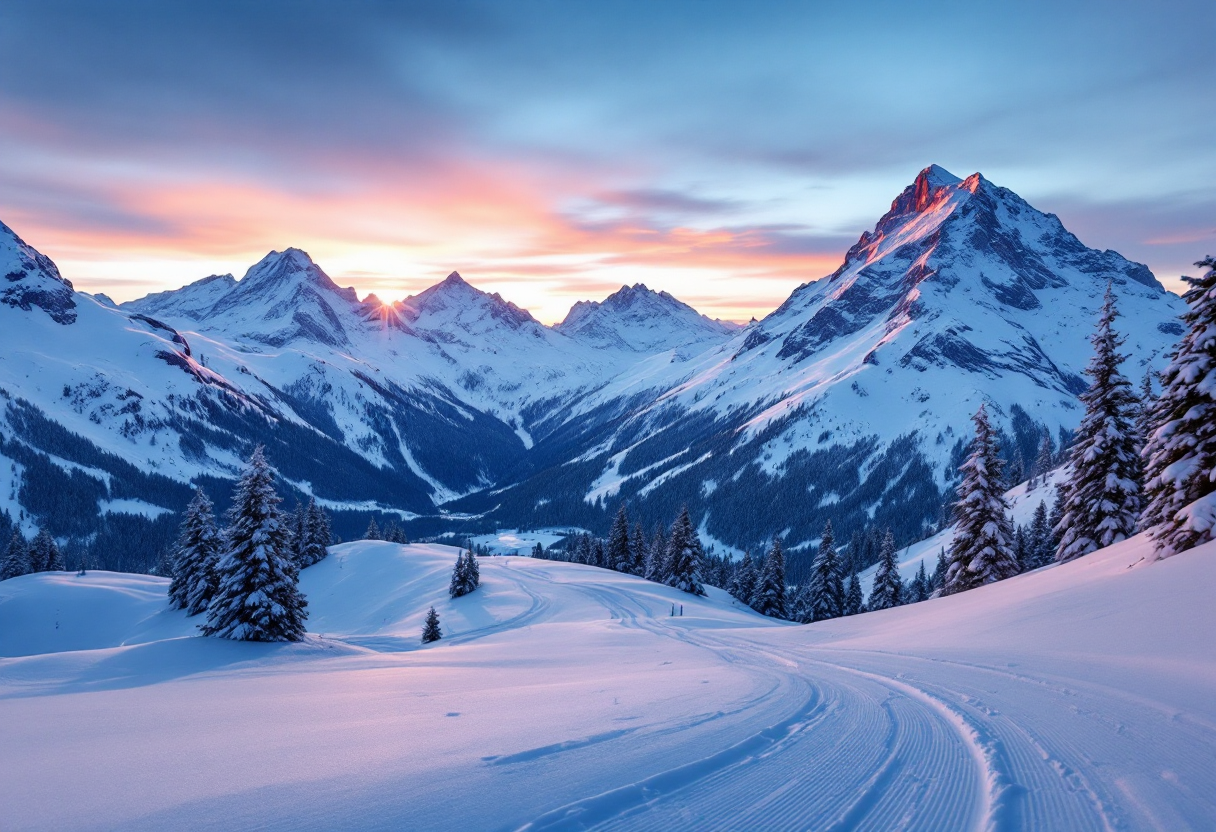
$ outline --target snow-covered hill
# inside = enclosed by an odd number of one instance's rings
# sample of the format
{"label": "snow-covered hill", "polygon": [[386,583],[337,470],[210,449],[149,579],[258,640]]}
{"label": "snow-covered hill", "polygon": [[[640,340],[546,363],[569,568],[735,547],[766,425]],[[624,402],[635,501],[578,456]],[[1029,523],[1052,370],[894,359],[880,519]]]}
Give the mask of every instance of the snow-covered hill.
{"label": "snow-covered hill", "polygon": [[[737,608],[720,592],[701,600],[632,577],[580,565],[506,557],[481,559],[482,588],[458,600],[447,599],[446,586],[455,548],[348,543],[302,574],[313,636],[297,645],[237,643],[187,636],[192,622],[164,609],[166,581],[104,573],[27,576],[0,583],[0,767],[0,827],[7,829],[589,829],[1018,829],[1119,830],[1204,829],[1216,827],[1216,659],[1206,636],[1216,624],[1208,595],[1216,577],[1216,543],[1150,565],[1141,560],[1147,544],[1140,537],[1092,555],[949,598],[806,626],[785,625]],[[446,638],[425,648],[417,642],[422,616],[434,603]]]}

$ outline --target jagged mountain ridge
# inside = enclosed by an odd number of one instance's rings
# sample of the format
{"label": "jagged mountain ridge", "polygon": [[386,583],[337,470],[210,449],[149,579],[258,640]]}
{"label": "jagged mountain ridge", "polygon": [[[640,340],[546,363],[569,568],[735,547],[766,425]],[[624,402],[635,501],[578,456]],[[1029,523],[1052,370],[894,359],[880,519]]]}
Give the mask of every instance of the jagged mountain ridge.
{"label": "jagged mountain ridge", "polygon": [[[826,515],[844,532],[862,522],[890,524],[907,540],[936,519],[973,409],[986,400],[1012,440],[1037,442],[1037,423],[1057,433],[1076,424],[1091,315],[1108,279],[1126,308],[1133,375],[1171,346],[1182,301],[1166,294],[1143,266],[1087,249],[1058,222],[976,174],[964,180],[932,166],[921,173],[831,276],[800,286],[778,310],[742,331],[710,321],[670,296],[627,286],[601,303],[580,303],[558,327],[545,327],[515,305],[471,286],[456,273],[416,296],[387,304],[339,287],[299,249],[270,253],[239,281],[222,275],[110,309],[82,295],[78,304],[110,315],[103,329],[139,332],[141,346],[114,335],[113,365],[152,359],[173,378],[134,388],[160,415],[133,429],[116,392],[66,413],[60,400],[11,373],[0,385],[105,450],[178,480],[232,475],[250,422],[292,427],[315,461],[342,447],[350,458],[336,468],[313,465],[315,480],[291,474],[294,486],[353,509],[397,508],[424,515],[445,508],[508,525],[578,524],[595,528],[606,523],[605,507],[627,498],[641,518],[666,518],[687,502],[710,534],[733,545],[751,545],[778,530],[795,546],[815,540]],[[184,418],[182,408],[243,415],[217,436]],[[364,464],[383,473],[386,491],[352,490],[350,474]],[[92,356],[79,373],[105,381],[111,369]],[[44,359],[24,342],[30,367]]]}

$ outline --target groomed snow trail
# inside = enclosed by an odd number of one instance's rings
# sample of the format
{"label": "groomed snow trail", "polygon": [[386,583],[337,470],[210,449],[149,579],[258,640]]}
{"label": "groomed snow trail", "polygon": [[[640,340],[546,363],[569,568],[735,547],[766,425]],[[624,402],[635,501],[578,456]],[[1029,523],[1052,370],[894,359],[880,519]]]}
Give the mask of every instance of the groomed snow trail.
{"label": "groomed snow trail", "polygon": [[[717,589],[708,600],[588,567],[518,558],[482,559],[483,589],[455,602],[445,595],[454,549],[349,543],[303,576],[318,636],[299,646],[241,645],[187,637],[192,623],[154,607],[151,587],[99,573],[90,585],[45,578],[0,583],[0,653],[21,658],[0,659],[0,763],[0,827],[7,829],[277,829],[710,830],[1199,830],[1216,828],[1216,651],[1205,641],[1216,623],[1205,589],[1216,584],[1216,545],[1149,567],[1138,565],[1140,541],[954,598],[811,626],[783,625],[739,608]],[[434,602],[447,638],[424,649],[416,642],[422,616]],[[29,610],[69,606],[74,597],[88,598],[92,613],[36,619]],[[106,615],[115,646],[99,650],[89,616]],[[11,636],[16,609],[29,632]]]}

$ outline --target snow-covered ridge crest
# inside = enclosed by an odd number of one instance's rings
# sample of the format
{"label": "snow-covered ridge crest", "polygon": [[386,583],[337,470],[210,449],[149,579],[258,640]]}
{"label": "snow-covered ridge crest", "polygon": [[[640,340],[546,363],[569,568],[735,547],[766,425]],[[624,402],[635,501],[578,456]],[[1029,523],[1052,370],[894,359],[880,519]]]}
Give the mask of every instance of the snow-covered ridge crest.
{"label": "snow-covered ridge crest", "polygon": [[35,307],[42,309],[58,324],[72,324],[76,319],[73,285],[61,276],[57,267],[50,259],[27,244],[6,225],[0,222],[0,272],[3,276],[0,286],[0,303],[27,311]]}
{"label": "snow-covered ridge crest", "polygon": [[653,291],[640,282],[631,286],[624,286],[601,302],[580,300],[570,310],[564,320],[555,327],[560,332],[578,340],[601,347],[653,352],[697,343],[721,342],[738,330],[738,325],[709,318],[664,291]]}

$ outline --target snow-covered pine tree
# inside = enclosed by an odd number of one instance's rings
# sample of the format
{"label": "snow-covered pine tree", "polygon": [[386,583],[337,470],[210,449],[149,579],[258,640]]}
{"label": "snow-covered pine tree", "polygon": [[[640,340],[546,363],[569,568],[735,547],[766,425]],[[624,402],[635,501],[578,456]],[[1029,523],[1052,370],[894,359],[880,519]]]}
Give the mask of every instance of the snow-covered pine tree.
{"label": "snow-covered pine tree", "polygon": [[657,524],[651,536],[647,554],[645,578],[658,583],[666,583],[667,551],[668,543],[666,533],[661,524]]}
{"label": "snow-covered pine tree", "polygon": [[934,591],[940,591],[944,585],[945,577],[948,570],[948,563],[946,557],[945,549],[944,547],[939,550],[939,552],[934,571],[931,577],[931,589]]}
{"label": "snow-covered pine tree", "polygon": [[598,538],[593,541],[592,553],[590,564],[602,568],[611,568],[609,563],[604,541]]}
{"label": "snow-covered pine tree", "polygon": [[1028,536],[1028,544],[1029,554],[1028,561],[1024,566],[1024,570],[1037,569],[1051,562],[1054,558],[1056,548],[1048,515],[1046,500],[1042,500],[1037,506],[1030,525]]}
{"label": "snow-covered pine tree", "polygon": [[471,547],[467,553],[467,574],[471,587],[470,591],[477,589],[480,585],[480,574],[479,563],[476,553]]}
{"label": "snow-covered pine tree", "polygon": [[1143,455],[1147,461],[1145,474],[1148,503],[1141,522],[1155,542],[1158,557],[1167,557],[1216,538],[1216,258],[1209,257],[1195,264],[1206,272],[1198,278],[1183,278],[1190,285],[1183,297],[1189,306],[1182,319],[1188,328],[1161,379],[1162,390],[1154,406],[1152,418],[1153,428]]}
{"label": "snow-covered pine tree", "polygon": [[981,405],[973,420],[977,428],[969,457],[960,468],[963,475],[954,509],[956,533],[949,552],[949,564],[942,591],[946,595],[964,591],[1018,574],[1018,566],[1012,544],[1013,535],[1008,506],[1001,487],[1001,464],[994,432],[988,420],[985,407]]}
{"label": "snow-covered pine tree", "polygon": [[753,609],[765,616],[783,619],[787,618],[788,614],[786,599],[785,565],[783,548],[779,537],[774,537],[772,544],[766,556],[758,577],[753,595]]}
{"label": "snow-covered pine tree", "polygon": [[439,617],[434,607],[431,606],[426,617],[421,639],[422,643],[425,644],[440,640],[442,636]]}
{"label": "snow-covered pine tree", "polygon": [[899,573],[896,555],[896,546],[892,532],[889,528],[884,535],[870,597],[866,607],[870,610],[886,609],[903,604],[904,586]]}
{"label": "snow-covered pine tree", "polygon": [[216,566],[217,588],[207,608],[207,622],[202,628],[203,634],[236,640],[265,641],[298,641],[305,636],[306,601],[298,588],[298,570],[287,547],[287,531],[278,508],[280,500],[274,490],[274,473],[265,459],[262,447],[257,446],[237,486],[229,516],[224,551]]}
{"label": "snow-covered pine tree", "polygon": [[1154,390],[1152,369],[1148,369],[1142,379],[1138,397],[1139,403],[1136,412],[1136,434],[1141,450],[1147,445],[1148,438],[1152,431],[1152,421],[1156,398]]}
{"label": "snow-covered pine tree", "polygon": [[29,556],[32,571],[62,571],[66,569],[61,552],[53,537],[43,528],[36,535],[30,545]]}
{"label": "snow-covered pine tree", "polygon": [[843,608],[843,615],[848,616],[859,614],[864,611],[864,604],[863,595],[858,574],[855,570],[851,575],[845,590],[845,598]]}
{"label": "snow-covered pine tree", "polygon": [[302,568],[314,565],[324,559],[328,553],[328,547],[331,543],[332,534],[329,519],[324,509],[316,503],[314,498],[310,500],[305,511],[304,528],[304,542],[300,554],[300,564]]}
{"label": "snow-covered pine tree", "polygon": [[609,533],[606,555],[608,562],[608,567],[619,572],[630,573],[632,564],[632,557],[630,548],[628,516],[623,502],[619,507]]}
{"label": "snow-covered pine tree", "polygon": [[810,601],[812,620],[817,621],[838,617],[843,614],[844,596],[844,585],[831,522],[829,519],[825,525],[817,555],[812,565],[808,594]]}
{"label": "snow-covered pine tree", "polygon": [[592,539],[589,533],[583,533],[579,538],[573,561],[577,563],[591,565],[594,561],[594,551]]}
{"label": "snow-covered pine tree", "polygon": [[926,571],[923,558],[917,572],[909,586],[909,597],[906,603],[917,603],[927,600],[931,597],[932,591],[931,581]]}
{"label": "snow-covered pine tree", "polygon": [[380,540],[382,536],[381,532],[374,516],[370,520],[370,521],[364,536],[364,540]]}
{"label": "snow-covered pine tree", "polygon": [[7,546],[3,559],[0,563],[0,580],[5,580],[32,572],[29,554],[29,547],[19,528],[14,527]]}
{"label": "snow-covered pine tree", "polygon": [[535,559],[544,559],[545,555],[542,545],[538,540],[534,545],[531,551],[531,556]]}
{"label": "snow-covered pine tree", "polygon": [[1038,441],[1038,454],[1035,458],[1035,462],[1030,469],[1030,489],[1035,489],[1039,484],[1047,485],[1047,474],[1052,471],[1055,452],[1052,448],[1052,432],[1043,427],[1043,438]]}
{"label": "snow-covered pine tree", "polygon": [[453,598],[461,597],[471,591],[465,550],[461,549],[454,565],[449,585],[449,595]]}
{"label": "snow-covered pine tree", "polygon": [[801,624],[811,623],[814,619],[814,611],[811,593],[808,585],[804,584],[791,588],[787,595],[788,619]]}
{"label": "snow-covered pine tree", "polygon": [[170,608],[185,609],[190,616],[204,612],[216,591],[218,577],[216,569],[223,546],[221,537],[214,518],[212,504],[200,487],[186,509],[172,558],[174,572],[169,591]]}
{"label": "snow-covered pine tree", "polygon": [[702,546],[685,506],[672,526],[667,548],[666,560],[666,584],[693,595],[702,596],[706,595],[702,582]]}
{"label": "snow-covered pine tree", "polygon": [[1134,422],[1138,403],[1131,386],[1119,369],[1124,357],[1117,352],[1125,340],[1114,332],[1113,324],[1118,315],[1112,289],[1108,284],[1096,333],[1091,338],[1095,352],[1085,372],[1091,379],[1091,386],[1080,397],[1086,408],[1070,454],[1071,473],[1059,532],[1061,540],[1056,556],[1058,561],[1069,561],[1134,535],[1141,508],[1140,468]]}
{"label": "snow-covered pine tree", "polygon": [[734,568],[730,586],[728,590],[732,596],[744,604],[751,606],[757,577],[755,566],[749,551],[745,551],[743,558]]}
{"label": "snow-covered pine tree", "polygon": [[1066,490],[1066,482],[1061,482],[1055,486],[1052,505],[1049,514],[1048,523],[1051,530],[1052,558],[1054,560],[1055,553],[1059,547],[1060,537],[1057,531],[1064,515],[1064,510]]}
{"label": "snow-covered pine tree", "polygon": [[629,539],[630,549],[630,574],[641,576],[645,575],[646,564],[647,546],[642,525],[639,521],[634,526]]}

